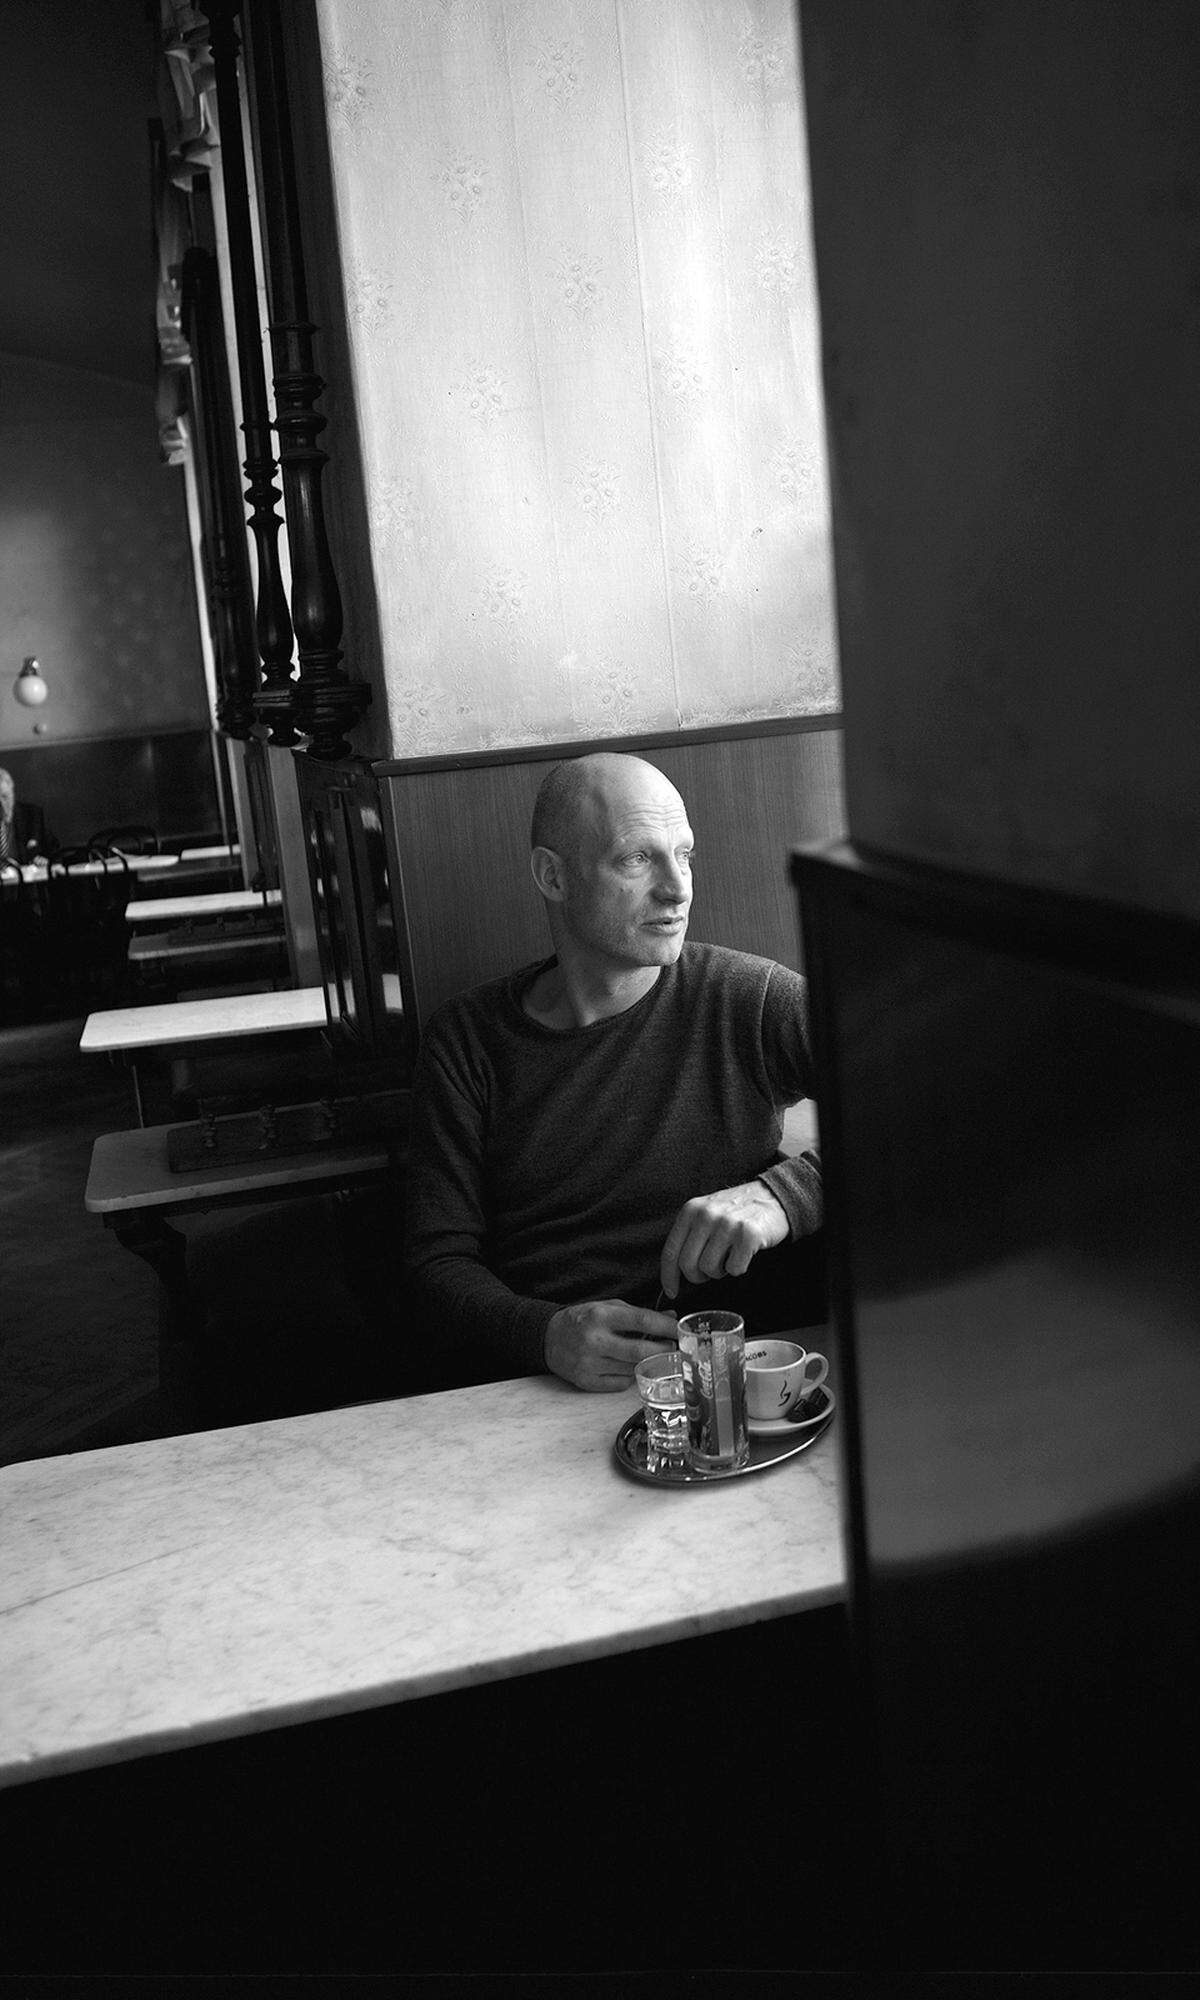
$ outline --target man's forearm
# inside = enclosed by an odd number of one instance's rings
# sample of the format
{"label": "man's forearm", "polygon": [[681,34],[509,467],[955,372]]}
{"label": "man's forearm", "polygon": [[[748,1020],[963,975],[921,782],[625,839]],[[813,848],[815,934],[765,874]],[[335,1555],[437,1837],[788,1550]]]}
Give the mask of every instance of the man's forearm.
{"label": "man's forearm", "polygon": [[545,1331],[558,1307],[558,1303],[523,1297],[513,1292],[484,1265],[470,1256],[451,1254],[433,1257],[409,1270],[415,1301],[429,1316],[428,1339],[483,1345],[510,1368],[514,1375],[541,1372],[545,1369]]}
{"label": "man's forearm", "polygon": [[813,1234],[823,1223],[823,1191],[819,1158],[814,1152],[807,1152],[799,1156],[779,1162],[764,1170],[758,1177],[778,1200],[787,1218],[789,1235],[793,1239]]}

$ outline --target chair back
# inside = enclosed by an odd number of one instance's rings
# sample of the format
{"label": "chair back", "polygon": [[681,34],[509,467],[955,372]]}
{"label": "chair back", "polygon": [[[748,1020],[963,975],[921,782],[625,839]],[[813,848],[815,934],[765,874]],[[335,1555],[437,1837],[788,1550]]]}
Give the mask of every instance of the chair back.
{"label": "chair back", "polygon": [[118,852],[126,855],[143,856],[160,853],[160,837],[152,826],[141,824],[126,824],[101,829],[90,836],[85,845],[102,853]]}
{"label": "chair back", "polygon": [[60,849],[48,864],[45,900],[45,951],[49,976],[58,1004],[73,1006],[115,1005],[123,997],[128,983],[127,961],[128,931],[124,913],[134,883],[125,854],[89,843]]}
{"label": "chair back", "polygon": [[[112,863],[111,874],[122,878],[128,875],[128,859],[120,850],[108,849],[91,841],[59,848],[47,864],[48,875],[53,879],[68,876],[74,881],[103,882]],[[87,864],[104,864],[86,877],[78,872]]]}

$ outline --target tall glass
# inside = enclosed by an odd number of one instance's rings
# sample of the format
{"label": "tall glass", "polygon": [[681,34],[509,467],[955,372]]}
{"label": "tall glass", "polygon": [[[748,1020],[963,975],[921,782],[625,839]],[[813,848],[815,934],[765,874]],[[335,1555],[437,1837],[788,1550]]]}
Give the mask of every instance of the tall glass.
{"label": "tall glass", "polygon": [[747,1463],[750,1454],[747,1419],[744,1323],[740,1315],[729,1311],[711,1310],[686,1315],[678,1321],[678,1341],[683,1370],[689,1441],[689,1460],[698,1471],[709,1473],[734,1472]]}

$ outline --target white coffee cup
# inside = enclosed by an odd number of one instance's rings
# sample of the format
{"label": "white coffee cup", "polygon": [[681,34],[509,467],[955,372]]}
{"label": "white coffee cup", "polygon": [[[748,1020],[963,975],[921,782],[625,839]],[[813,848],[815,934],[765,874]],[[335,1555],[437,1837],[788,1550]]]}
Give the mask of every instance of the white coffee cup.
{"label": "white coffee cup", "polygon": [[824,1355],[807,1350],[797,1342],[779,1338],[755,1338],[747,1341],[745,1351],[747,1408],[751,1420],[762,1421],[786,1417],[797,1403],[826,1381],[830,1366]]}

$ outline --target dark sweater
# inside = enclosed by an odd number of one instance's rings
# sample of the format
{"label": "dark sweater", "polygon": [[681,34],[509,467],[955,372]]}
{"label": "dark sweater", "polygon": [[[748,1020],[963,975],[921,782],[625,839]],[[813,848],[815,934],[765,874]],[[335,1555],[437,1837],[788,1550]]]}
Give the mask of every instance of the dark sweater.
{"label": "dark sweater", "polygon": [[408,1272],[433,1338],[481,1342],[519,1373],[541,1369],[546,1326],[559,1306],[595,1298],[654,1304],[661,1249],[678,1209],[690,1198],[760,1177],[782,1202],[793,1238],[810,1233],[822,1222],[820,1167],[814,1153],[786,1161],[780,1151],[783,1109],[813,1092],[804,979],[775,963],[713,946],[685,942],[680,957],[633,1008],[580,1029],[553,1031],[523,1013],[520,996],[552,961],[543,961],[447,1003],[427,1023],[414,1080],[407,1244]]}

